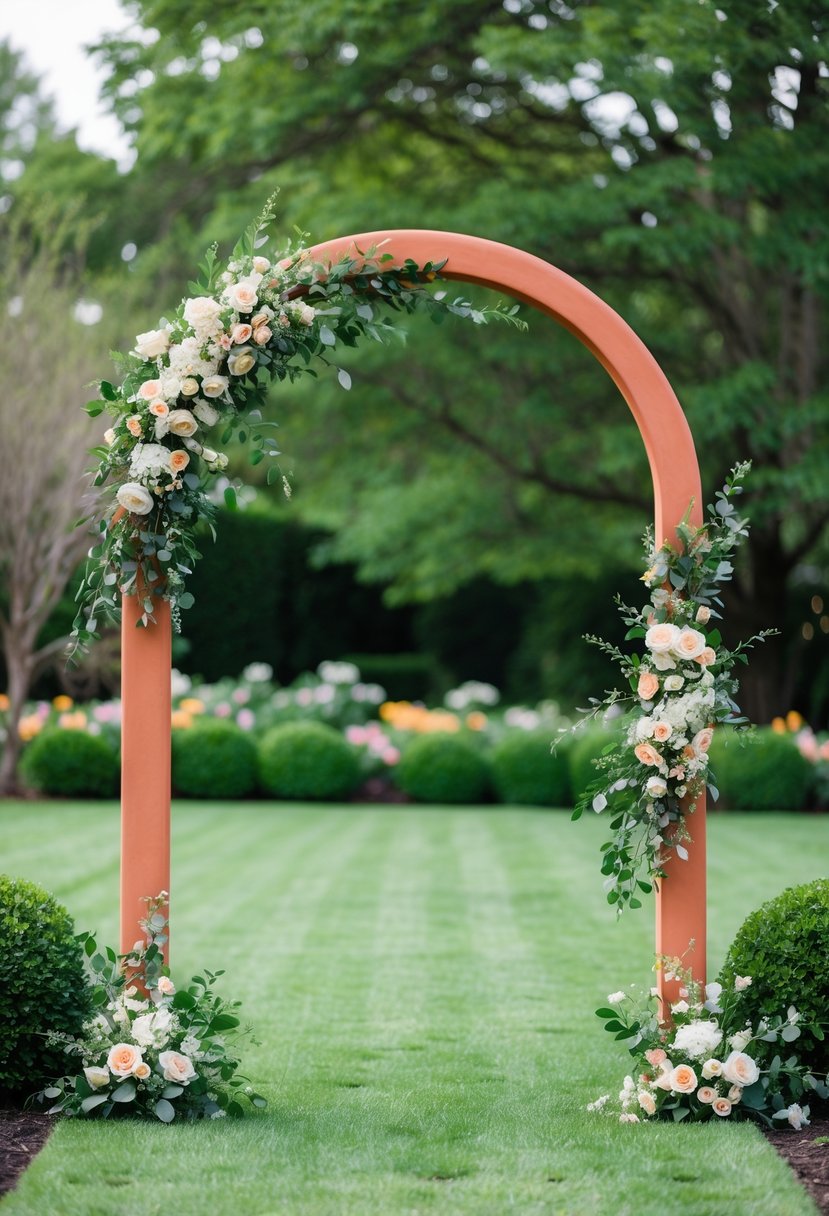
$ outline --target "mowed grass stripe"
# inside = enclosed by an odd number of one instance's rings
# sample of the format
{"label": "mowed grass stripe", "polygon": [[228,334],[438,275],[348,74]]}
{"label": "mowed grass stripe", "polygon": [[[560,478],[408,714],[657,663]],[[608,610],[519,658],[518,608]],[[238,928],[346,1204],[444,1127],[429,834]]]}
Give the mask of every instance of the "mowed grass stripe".
{"label": "mowed grass stripe", "polygon": [[[602,822],[571,825],[565,815],[503,808],[227,807],[177,807],[174,818],[174,962],[179,981],[192,966],[229,964],[223,990],[242,997],[263,1045],[244,1050],[245,1064],[272,1101],[263,1117],[192,1126],[62,1124],[15,1194],[2,1204],[2,1216],[149,1216],[174,1206],[177,1215],[340,1216],[563,1214],[567,1216],[809,1216],[814,1208],[753,1127],[624,1126],[583,1109],[598,1092],[618,1089],[626,1060],[591,1016],[607,992],[635,978],[647,982],[653,929],[650,909],[617,925],[601,896],[596,871]],[[829,839],[829,823],[816,819],[809,834],[775,816],[760,821],[765,844],[752,843],[752,878],[756,889],[774,891],[779,875],[813,878]],[[743,880],[717,892],[718,917],[732,921]],[[712,859],[721,836],[731,857],[738,851],[741,830],[719,831],[725,820],[712,819]],[[81,876],[84,862],[47,848],[53,878],[65,867]],[[82,836],[86,847],[104,818],[91,807]],[[47,806],[43,825],[53,832],[60,818]],[[107,885],[101,885],[96,917],[106,914]],[[26,876],[48,882],[36,868]]]}

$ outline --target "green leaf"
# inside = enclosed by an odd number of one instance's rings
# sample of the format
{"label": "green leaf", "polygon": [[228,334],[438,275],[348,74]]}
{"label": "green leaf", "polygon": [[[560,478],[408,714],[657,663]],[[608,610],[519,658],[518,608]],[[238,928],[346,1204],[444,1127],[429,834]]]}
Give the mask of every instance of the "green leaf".
{"label": "green leaf", "polygon": [[117,400],[117,393],[113,385],[109,382],[103,379],[100,384],[101,395],[106,400],[111,402]]}
{"label": "green leaf", "polygon": [[161,1097],[154,1107],[154,1112],[158,1119],[165,1123],[169,1123],[173,1121],[175,1117],[175,1109],[167,1099]]}
{"label": "green leaf", "polygon": [[336,343],[336,336],[329,326],[325,325],[322,325],[319,332],[319,338],[321,343],[326,346],[333,347]]}
{"label": "green leaf", "polygon": [[197,1004],[197,1000],[192,994],[185,990],[178,990],[173,997],[172,1005],[174,1009],[193,1009]]}
{"label": "green leaf", "polygon": [[346,390],[350,390],[352,385],[352,380],[350,375],[344,368],[339,368],[337,375],[338,380],[342,388]]}
{"label": "green leaf", "polygon": [[179,607],[185,610],[191,608],[195,602],[195,597],[189,592],[183,592],[178,598]]}
{"label": "green leaf", "polygon": [[132,1101],[136,1095],[136,1086],[134,1081],[130,1078],[121,1083],[112,1093],[111,1096],[112,1101],[124,1103]]}
{"label": "green leaf", "polygon": [[236,492],[233,486],[227,486],[224,491],[224,501],[227,508],[232,511],[236,511],[238,506]]}
{"label": "green leaf", "polygon": [[211,1034],[234,1028],[240,1024],[239,1018],[229,1014],[220,1014],[211,1020],[209,1030]]}
{"label": "green leaf", "polygon": [[176,1084],[168,1084],[162,1092],[161,1098],[166,1099],[170,1099],[178,1097],[184,1091],[184,1087]]}
{"label": "green leaf", "polygon": [[85,1113],[89,1113],[90,1111],[108,1101],[108,1094],[95,1094],[84,1099],[81,1104],[81,1110]]}

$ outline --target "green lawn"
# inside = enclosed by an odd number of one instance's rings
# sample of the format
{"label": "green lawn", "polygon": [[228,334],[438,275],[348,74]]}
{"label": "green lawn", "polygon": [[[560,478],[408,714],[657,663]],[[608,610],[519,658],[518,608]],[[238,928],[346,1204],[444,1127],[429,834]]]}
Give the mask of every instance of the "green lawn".
{"label": "green lawn", "polygon": [[[224,991],[241,997],[262,1043],[244,1053],[243,1066],[270,1101],[268,1112],[247,1119],[190,1126],[62,1123],[15,1192],[1,1203],[2,1216],[204,1216],[390,1216],[424,1214],[611,1216],[807,1216],[815,1209],[753,1125],[629,1126],[584,1109],[601,1092],[618,1092],[627,1059],[603,1032],[591,1011],[619,986],[649,977],[654,923],[650,906],[617,924],[602,897],[596,859],[604,825],[594,817],[573,825],[565,813],[503,809],[440,809],[184,804],[174,807],[173,970],[180,981],[200,966],[227,968]],[[42,882],[68,905],[78,924],[116,941],[119,831],[117,806],[0,804],[3,869]],[[735,814],[711,817],[711,956],[715,967],[746,912],[783,887],[827,872],[829,817]]]}

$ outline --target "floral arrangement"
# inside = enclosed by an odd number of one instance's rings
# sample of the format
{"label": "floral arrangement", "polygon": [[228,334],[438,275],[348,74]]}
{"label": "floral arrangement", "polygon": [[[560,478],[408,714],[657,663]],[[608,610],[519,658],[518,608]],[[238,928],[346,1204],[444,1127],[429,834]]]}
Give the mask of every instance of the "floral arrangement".
{"label": "floral arrangement", "polygon": [[[802,1101],[811,1094],[822,1099],[829,1097],[829,1086],[801,1064],[789,1046],[801,1036],[799,1012],[792,1005],[783,1013],[764,1016],[752,1025],[741,1013],[740,994],[752,983],[750,976],[737,976],[729,992],[717,981],[702,988],[679,959],[659,959],[656,965],[665,968],[665,978],[680,980],[680,1000],[671,1005],[671,1026],[663,1021],[656,988],[645,995],[621,991],[608,995],[608,1006],[595,1011],[609,1033],[625,1043],[636,1062],[633,1072],[625,1077],[619,1096],[621,1122],[666,1118],[696,1122],[712,1119],[753,1119],[767,1126],[786,1124],[797,1130],[809,1124],[810,1107]],[[607,1093],[588,1106],[588,1110],[600,1110],[612,1100]]]}
{"label": "floral arrangement", "polygon": [[649,603],[640,609],[617,602],[627,629],[626,640],[642,640],[645,653],[630,655],[596,637],[587,637],[618,663],[630,692],[613,691],[587,711],[585,721],[630,702],[621,737],[597,760],[600,776],[581,797],[572,816],[576,820],[589,806],[597,813],[610,812],[612,837],[603,846],[602,870],[608,902],[621,909],[642,906],[637,894],[651,891],[654,880],[664,876],[664,863],[669,849],[685,860],[690,836],[686,820],[706,786],[714,800],[718,793],[709,773],[709,749],[715,723],[746,724],[734,699],[738,689],[735,664],[747,662],[747,650],[774,631],[765,631],[729,650],[714,623],[723,604],[718,591],[732,577],[734,552],[748,534],[748,521],[737,513],[733,500],[741,494],[750,463],[736,465],[699,528],[685,520],[678,526],[679,550],[667,543],[656,549],[648,536],[648,568],[641,578],[650,592]]}
{"label": "floral arrangement", "polygon": [[[176,629],[180,612],[194,602],[184,583],[198,554],[196,531],[201,523],[211,524],[214,510],[207,488],[229,465],[223,448],[233,439],[249,443],[251,464],[274,461],[280,453],[261,416],[270,383],[316,373],[313,363],[331,366],[335,347],[356,345],[362,338],[383,341],[395,328],[382,313],[427,309],[437,321],[449,313],[481,324],[495,317],[523,327],[515,305],[476,309],[466,300],[428,291],[444,263],[394,265],[391,253],[356,250],[333,264],[315,263],[302,235],[294,242],[265,254],[265,229],[274,217],[273,198],[235,246],[225,269],[218,263],[216,246],[209,250],[197,281],[170,320],[162,318],[157,329],[139,334],[131,354],[115,356],[122,383],[100,382],[100,397],[85,406],[91,416],[109,413],[113,419],[102,446],[93,450],[99,461],[95,484],[103,487],[105,510],[79,595],[80,605],[73,632],[76,645],[83,647],[98,633],[99,620],[119,617],[118,592],[140,596],[143,626],[152,622],[158,597],[170,602]],[[236,488],[228,482],[223,494],[229,507],[236,505]],[[336,368],[338,381],[345,390],[352,385],[347,370]],[[280,471],[274,462],[267,473],[268,485]]]}
{"label": "floral arrangement", "polygon": [[147,915],[140,923],[147,937],[136,942],[130,954],[118,956],[110,947],[100,952],[92,934],[79,934],[93,975],[93,1001],[96,1011],[79,1038],[57,1035],[50,1036],[77,1065],[77,1070],[47,1085],[37,1096],[53,1112],[79,1117],[106,1117],[130,1115],[169,1123],[176,1119],[216,1118],[243,1115],[246,1102],[261,1109],[268,1104],[237,1072],[239,1061],[227,1043],[227,1036],[239,1033],[238,1001],[226,1002],[212,990],[222,971],[195,976],[187,989],[176,989],[163,962],[162,947],[167,940],[166,891],[157,896],[149,899]]}

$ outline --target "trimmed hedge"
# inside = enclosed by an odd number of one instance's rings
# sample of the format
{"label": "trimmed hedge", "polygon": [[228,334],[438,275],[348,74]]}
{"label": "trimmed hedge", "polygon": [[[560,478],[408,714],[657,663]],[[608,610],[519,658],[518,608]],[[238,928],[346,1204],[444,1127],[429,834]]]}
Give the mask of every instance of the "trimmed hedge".
{"label": "trimmed hedge", "polygon": [[401,789],[419,802],[431,803],[472,804],[487,800],[491,790],[491,769],[486,759],[469,741],[452,734],[439,732],[418,737],[408,744],[398,765],[396,779]]}
{"label": "trimmed hedge", "polygon": [[267,792],[280,799],[337,801],[348,797],[359,786],[361,775],[358,754],[336,729],[324,724],[311,722],[296,722],[274,727],[264,735],[259,748],[259,763],[261,784]]}
{"label": "trimmed hedge", "polygon": [[731,989],[736,975],[751,976],[752,984],[741,993],[740,1004],[748,1020],[756,1019],[763,1013],[785,1012],[789,1005],[794,1005],[801,1015],[801,1022],[823,1022],[826,1037],[822,1042],[804,1030],[792,1049],[817,1072],[824,1073],[829,1069],[829,961],[829,878],[820,879],[787,889],[749,915],[739,930],[728,952],[719,978],[723,986]]}
{"label": "trimmed hedge", "polygon": [[184,797],[225,799],[242,798],[254,791],[258,781],[258,760],[256,744],[250,736],[234,723],[218,719],[204,718],[188,729],[174,731],[172,737],[172,779],[175,790]]}
{"label": "trimmed hedge", "polygon": [[494,750],[491,761],[495,788],[501,803],[563,807],[573,806],[573,802],[568,753],[572,746],[571,737],[561,740],[554,754],[551,750],[552,739],[548,731],[521,732],[515,731],[505,736]]}
{"label": "trimmed hedge", "polygon": [[769,727],[755,729],[746,740],[740,740],[734,732],[720,728],[715,732],[710,754],[713,784],[720,790],[720,805],[737,810],[801,810],[807,805],[813,782],[813,766],[799,751],[795,742],[789,735],[778,734]]}
{"label": "trimmed hedge", "polygon": [[19,768],[21,778],[27,786],[49,795],[70,797],[79,796],[98,798],[109,798],[117,795],[119,783],[120,765],[118,756],[104,737],[87,734],[84,730],[50,729],[37,736],[25,750]]}
{"label": "trimmed hedge", "polygon": [[45,1036],[49,1030],[77,1036],[91,1010],[91,993],[86,981],[81,948],[74,935],[74,924],[65,908],[42,888],[33,883],[0,874],[0,1091],[18,1098],[30,1095],[47,1080],[66,1071],[66,1058],[60,1048],[47,1048]]}

